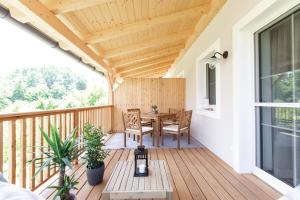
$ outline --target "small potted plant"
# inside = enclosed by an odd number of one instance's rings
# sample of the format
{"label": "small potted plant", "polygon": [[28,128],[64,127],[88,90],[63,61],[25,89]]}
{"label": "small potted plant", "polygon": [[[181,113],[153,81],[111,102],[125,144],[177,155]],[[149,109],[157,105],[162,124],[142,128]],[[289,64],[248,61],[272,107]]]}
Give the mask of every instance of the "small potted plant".
{"label": "small potted plant", "polygon": [[103,161],[108,154],[108,152],[103,149],[104,145],[104,134],[101,128],[98,128],[93,125],[87,123],[84,127],[84,137],[83,135],[84,142],[84,146],[85,154],[83,158],[87,163],[87,168],[86,172],[87,176],[87,180],[90,185],[96,185],[102,182],[104,173],[105,167],[104,161]]}
{"label": "small potted plant", "polygon": [[[57,192],[54,198],[55,200],[58,196],[60,200],[72,200],[77,199],[75,195],[70,193],[70,189],[76,189],[76,185],[77,183],[73,177],[68,177],[65,173],[67,167],[72,169],[72,161],[78,158],[79,152],[78,145],[76,137],[76,133],[77,129],[74,129],[70,135],[67,139],[63,141],[59,136],[59,132],[57,128],[51,125],[50,130],[50,137],[44,130],[40,129],[42,134],[49,146],[50,150],[48,152],[48,146],[41,146],[35,147],[41,149],[43,156],[30,161],[28,162],[35,162],[40,165],[39,169],[36,171],[35,176],[40,173],[41,173],[44,168],[52,167],[55,166],[59,168],[59,178],[58,185],[49,187],[50,188],[54,188]],[[42,159],[44,161],[41,163]]]}
{"label": "small potted plant", "polygon": [[157,114],[158,113],[158,109],[157,105],[152,105],[151,108],[153,113]]}

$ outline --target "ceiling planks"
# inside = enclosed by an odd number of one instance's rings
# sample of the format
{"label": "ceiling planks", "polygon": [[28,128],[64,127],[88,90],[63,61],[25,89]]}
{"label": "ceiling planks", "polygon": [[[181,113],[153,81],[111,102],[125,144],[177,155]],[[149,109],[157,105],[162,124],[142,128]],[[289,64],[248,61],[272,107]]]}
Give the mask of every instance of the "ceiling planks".
{"label": "ceiling planks", "polygon": [[202,15],[202,13],[208,10],[209,4],[207,4],[204,6],[198,7],[185,10],[177,12],[164,16],[162,16],[151,18],[134,23],[118,26],[117,27],[106,30],[104,30],[100,32],[94,33],[86,37],[85,41],[88,43],[95,43],[102,42],[106,40],[110,40],[116,38],[126,35],[146,30],[154,26],[162,25],[171,22],[181,19],[185,18],[189,18],[193,16],[198,16]]}
{"label": "ceiling planks", "polygon": [[61,48],[72,52],[81,57],[83,61],[95,66],[98,70],[107,71],[115,76],[128,77],[160,77],[167,72],[174,62],[178,62],[198,36],[207,26],[227,0],[154,0],[37,0],[0,0],[0,4],[10,9],[12,15],[18,20],[24,23],[29,23],[58,42]]}

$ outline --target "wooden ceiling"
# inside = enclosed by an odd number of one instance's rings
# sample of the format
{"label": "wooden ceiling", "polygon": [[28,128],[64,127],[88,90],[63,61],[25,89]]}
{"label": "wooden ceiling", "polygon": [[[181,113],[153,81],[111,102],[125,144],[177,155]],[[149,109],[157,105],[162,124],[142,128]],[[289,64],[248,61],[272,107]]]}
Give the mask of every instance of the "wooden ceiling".
{"label": "wooden ceiling", "polygon": [[53,39],[58,42],[61,48],[71,51],[83,59],[83,61],[94,66],[97,70],[106,72],[123,77],[134,77],[155,78],[162,77],[174,63],[179,60],[224,4],[227,0],[39,0],[0,0],[0,4],[10,10],[12,16],[23,23],[28,23],[49,36]]}

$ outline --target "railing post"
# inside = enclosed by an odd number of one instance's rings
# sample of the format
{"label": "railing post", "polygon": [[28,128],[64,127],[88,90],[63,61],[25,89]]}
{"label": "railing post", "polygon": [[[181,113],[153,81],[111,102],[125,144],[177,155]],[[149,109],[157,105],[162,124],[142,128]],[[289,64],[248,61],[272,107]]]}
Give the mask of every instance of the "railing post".
{"label": "railing post", "polygon": [[[73,118],[74,122],[73,127],[77,129],[76,134],[75,132],[76,136],[77,139],[80,133],[78,132],[80,131],[79,128],[79,111],[74,111],[74,120]],[[76,158],[74,162],[74,164],[78,164],[78,158]]]}
{"label": "railing post", "polygon": [[4,136],[3,131],[4,133],[3,128],[3,121],[0,120],[0,172],[3,172],[3,155],[4,157],[3,150],[3,134]]}

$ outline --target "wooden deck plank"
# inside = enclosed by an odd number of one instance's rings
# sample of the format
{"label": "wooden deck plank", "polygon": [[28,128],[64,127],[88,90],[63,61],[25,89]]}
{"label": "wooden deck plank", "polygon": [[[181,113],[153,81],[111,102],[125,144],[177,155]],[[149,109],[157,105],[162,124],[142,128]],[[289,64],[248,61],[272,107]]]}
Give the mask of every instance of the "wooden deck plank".
{"label": "wooden deck plank", "polygon": [[183,151],[181,150],[171,149],[170,151],[176,163],[189,190],[194,200],[195,199],[206,199],[203,193],[196,182],[194,178],[186,166],[185,166],[183,161],[179,155],[177,151]]}
{"label": "wooden deck plank", "polygon": [[[252,182],[239,174],[236,172],[223,161],[222,161],[215,155],[210,152],[206,149],[201,153],[208,158],[214,158],[211,160],[213,160],[222,167],[222,168],[227,170],[235,179],[239,181],[240,185],[242,185],[253,193],[256,197],[256,199],[268,200],[272,200],[272,198],[266,194],[263,190]],[[215,166],[217,166],[216,164]]]}
{"label": "wooden deck plank", "polygon": [[[159,176],[167,176],[171,181],[171,185],[173,189],[173,200],[200,199],[206,199],[210,200],[219,199],[269,199],[277,199],[281,194],[251,174],[242,175],[238,174],[229,166],[205,148],[198,148],[196,149],[185,149],[181,150],[171,149],[149,149],[149,157],[153,160],[165,160],[165,167],[167,170],[167,174],[156,174]],[[102,199],[102,192],[112,173],[116,165],[119,160],[133,160],[133,149],[120,149],[118,150],[113,150],[110,156],[105,159],[106,166],[103,183],[96,186],[90,186],[87,182],[85,172],[86,166],[81,164],[74,167],[73,170],[67,170],[69,175],[74,174],[79,181],[80,188],[77,192],[77,199],[97,200]],[[43,190],[39,190],[43,197],[50,199],[54,196],[54,191],[50,189],[44,189],[46,185],[42,185]],[[151,188],[151,179],[145,178],[143,182],[136,183],[136,187],[139,188],[143,186]],[[54,176],[49,184],[56,184],[58,176]],[[126,187],[127,183],[123,183],[121,179],[118,187]],[[253,189],[257,189],[258,194],[254,194]],[[165,184],[164,182],[160,183],[155,182],[155,184]],[[159,165],[153,167],[163,167]]]}
{"label": "wooden deck plank", "polygon": [[198,151],[201,155],[205,159],[213,165],[229,182],[233,184],[235,188],[236,188],[248,199],[258,200],[259,199],[270,200],[270,197],[264,194],[263,196],[259,196],[263,194],[259,194],[258,195],[259,191],[258,189],[256,194],[254,190],[254,192],[250,190],[250,188],[243,184],[240,179],[242,176],[237,177],[233,174],[237,172],[231,173],[226,169],[218,162],[211,156],[206,153],[206,151],[199,151],[198,149]]}
{"label": "wooden deck plank", "polygon": [[244,174],[243,176],[250,180],[251,181],[255,184],[266,193],[272,198],[275,199],[279,199],[282,195],[270,186],[268,185],[260,179],[254,175],[252,174]]}
{"label": "wooden deck plank", "polygon": [[[167,173],[168,178],[171,180],[171,185],[173,189],[173,198],[174,200],[178,200],[179,198],[177,190],[175,186],[175,184],[171,173],[170,172],[169,166],[165,161],[168,174]],[[157,151],[158,159],[163,160],[167,161],[166,160],[164,153],[162,149],[157,149]]]}
{"label": "wooden deck plank", "polygon": [[212,187],[219,197],[221,199],[229,199],[246,200],[246,198],[236,189],[231,185],[231,183],[224,178],[221,173],[218,172],[212,165],[202,158],[200,154],[193,149],[194,150],[186,151],[186,152],[189,157],[196,165],[199,171],[203,176],[211,187]]}
{"label": "wooden deck plank", "polygon": [[180,199],[184,199],[188,200],[193,199],[191,194],[180,172],[169,150],[168,149],[164,149],[166,160],[169,166],[170,172],[172,174],[174,182],[176,186],[178,194]]}
{"label": "wooden deck plank", "polygon": [[211,200],[220,199],[201,174],[197,169],[195,166],[193,161],[189,159],[189,158],[184,151],[180,150],[182,151],[178,151],[179,154],[184,163],[190,172],[194,176],[195,180],[198,184],[198,185],[203,192],[207,200]]}

